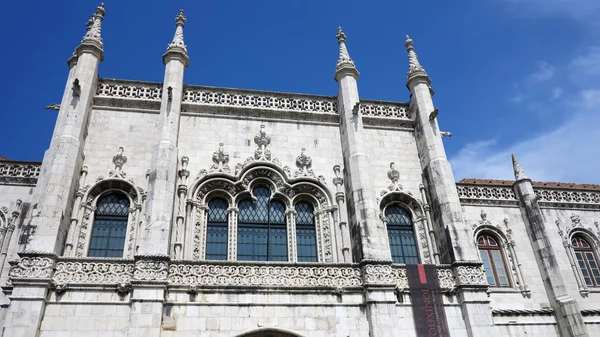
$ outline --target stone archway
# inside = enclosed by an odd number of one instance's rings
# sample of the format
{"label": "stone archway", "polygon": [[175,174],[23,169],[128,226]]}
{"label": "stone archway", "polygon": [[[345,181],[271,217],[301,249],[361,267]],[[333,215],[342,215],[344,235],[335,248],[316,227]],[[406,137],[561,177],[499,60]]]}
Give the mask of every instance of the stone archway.
{"label": "stone archway", "polygon": [[240,335],[237,336],[240,337],[303,337],[299,335],[294,333],[279,330],[271,329],[261,329],[261,330],[250,332]]}

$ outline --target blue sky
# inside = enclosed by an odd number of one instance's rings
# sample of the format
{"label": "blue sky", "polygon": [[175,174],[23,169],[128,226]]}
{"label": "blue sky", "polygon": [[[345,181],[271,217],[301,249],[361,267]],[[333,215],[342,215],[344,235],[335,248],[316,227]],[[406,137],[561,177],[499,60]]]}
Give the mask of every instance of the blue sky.
{"label": "blue sky", "polygon": [[[455,135],[444,140],[457,180],[466,177],[512,179],[510,154],[515,153],[528,174],[533,180],[600,183],[598,168],[600,161],[600,56],[600,0],[348,1],[107,1],[102,33],[105,45],[105,59],[100,66],[100,77],[156,81],[162,81],[164,69],[161,57],[174,32],[174,15],[183,7],[188,19],[185,29],[185,38],[191,60],[185,74],[185,83],[190,84],[331,95],[337,94],[337,84],[333,79],[338,50],[335,35],[338,25],[342,25],[348,37],[348,49],[360,72],[359,93],[362,98],[407,102],[409,94],[405,86],[407,66],[404,35],[411,35],[421,62],[432,79],[441,128]],[[60,102],[68,70],[65,62],[85,33],[85,24],[98,2],[80,1],[7,2],[0,13],[3,50],[0,66],[3,77],[3,130],[0,134],[0,155],[17,160],[41,160],[49,143],[57,112],[43,109],[45,105]]]}

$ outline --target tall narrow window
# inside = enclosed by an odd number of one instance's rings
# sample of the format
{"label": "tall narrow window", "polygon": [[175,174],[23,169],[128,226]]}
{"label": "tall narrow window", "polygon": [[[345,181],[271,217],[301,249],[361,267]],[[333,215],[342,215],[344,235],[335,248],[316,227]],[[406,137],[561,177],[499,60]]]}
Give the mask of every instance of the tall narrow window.
{"label": "tall narrow window", "polygon": [[501,248],[497,239],[487,234],[483,234],[478,237],[478,247],[489,286],[504,287],[509,287],[510,285],[506,270],[506,266]]}
{"label": "tall narrow window", "polygon": [[127,230],[129,207],[130,203],[128,198],[124,195],[119,193],[112,193],[104,196],[99,199],[97,203],[89,249],[88,256],[93,257],[123,257],[125,238]]}
{"label": "tall narrow window", "polygon": [[298,262],[317,262],[316,232],[315,228],[314,209],[310,203],[300,202],[295,205],[296,215],[296,233]]}
{"label": "tall narrow window", "polygon": [[206,246],[206,260],[226,260],[227,258],[228,221],[228,212],[227,214],[228,203],[223,199],[213,199],[209,204],[207,227]]}
{"label": "tall narrow window", "polygon": [[252,191],[257,201],[247,200],[240,201],[239,206],[238,229],[238,260],[257,261],[288,261],[287,246],[287,233],[285,217],[285,205],[281,202],[277,200],[269,201],[270,195],[269,189],[264,187],[257,187]]}
{"label": "tall narrow window", "polygon": [[399,206],[395,205],[387,207],[385,212],[388,236],[393,263],[416,264],[420,263],[414,235],[414,230],[410,216],[408,212]]}
{"label": "tall narrow window", "polygon": [[587,286],[596,287],[600,286],[600,272],[598,266],[597,259],[592,247],[588,241],[579,235],[573,237],[572,244],[579,267],[582,273]]}

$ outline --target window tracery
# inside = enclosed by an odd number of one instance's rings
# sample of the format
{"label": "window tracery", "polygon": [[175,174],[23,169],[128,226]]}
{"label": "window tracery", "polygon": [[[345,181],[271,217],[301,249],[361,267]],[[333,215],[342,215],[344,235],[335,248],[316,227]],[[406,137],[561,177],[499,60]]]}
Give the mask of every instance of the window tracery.
{"label": "window tracery", "polygon": [[415,233],[410,215],[405,209],[397,205],[391,205],[386,208],[385,213],[388,237],[392,260],[394,263],[413,264],[419,264],[419,259],[415,237]]}
{"label": "window tracery", "polygon": [[129,201],[127,197],[120,193],[110,193],[103,196],[98,200],[91,235],[88,253],[89,257],[122,257],[124,249],[126,234],[128,225]]}
{"label": "window tracery", "polygon": [[[183,257],[198,260],[213,258],[209,245],[213,244],[211,234],[216,228],[211,219],[211,201],[220,198],[227,201],[227,260],[279,261],[300,262],[333,262],[338,255],[336,251],[338,239],[334,235],[334,227],[331,223],[336,221],[337,207],[332,204],[331,194],[325,185],[323,176],[317,176],[310,168],[311,160],[304,149],[296,161],[299,174],[273,157],[270,147],[272,140],[262,125],[254,140],[257,146],[254,156],[235,166],[235,172],[227,172],[219,170],[201,170],[199,176],[188,187],[194,197],[187,201],[188,206],[185,219],[186,246]],[[221,206],[219,222],[222,234],[226,232],[223,228],[225,223]],[[223,145],[219,144],[219,158],[228,158]],[[219,248],[219,259],[223,258],[222,248]]]}
{"label": "window tracery", "polygon": [[227,260],[228,223],[228,215],[227,211],[228,205],[227,201],[221,198],[217,198],[210,201],[208,205],[206,256],[206,260]]}

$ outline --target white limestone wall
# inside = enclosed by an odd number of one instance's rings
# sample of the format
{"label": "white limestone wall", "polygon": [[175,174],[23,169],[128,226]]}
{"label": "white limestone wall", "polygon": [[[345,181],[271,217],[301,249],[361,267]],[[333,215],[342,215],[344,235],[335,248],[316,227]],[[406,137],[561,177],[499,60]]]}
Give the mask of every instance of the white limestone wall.
{"label": "white limestone wall", "polygon": [[[549,304],[548,296],[544,287],[543,282],[527,232],[521,212],[518,207],[476,206],[462,206],[466,224],[470,228],[474,225],[480,225],[482,220],[481,213],[482,209],[487,214],[487,218],[493,226],[497,226],[503,233],[507,234],[507,228],[504,222],[504,218],[508,220],[508,226],[512,231],[511,237],[515,242],[515,249],[525,283],[527,284],[531,292],[531,297],[527,298],[523,297],[520,291],[515,287],[509,289],[495,288],[490,288],[490,293],[491,307],[494,309],[533,309],[537,310]],[[515,276],[512,272],[511,284],[515,286]],[[473,241],[460,244],[466,244],[475,245],[474,237]]]}
{"label": "white limestone wall", "polygon": [[17,185],[0,185],[0,207],[6,207],[10,209],[11,203],[14,203],[17,199],[21,199],[25,204],[31,201],[35,187],[31,186]]}
{"label": "white limestone wall", "polygon": [[565,281],[569,295],[578,302],[581,310],[598,310],[600,307],[600,288],[589,287],[589,296],[586,297],[582,296],[577,283],[575,271],[571,267],[567,251],[563,245],[563,239],[559,236],[558,228],[555,223],[557,219],[560,221],[562,230],[566,233],[566,227],[572,225],[571,216],[576,215],[580,217],[582,227],[587,229],[600,239],[600,234],[594,224],[594,222],[600,222],[600,211],[586,210],[577,210],[541,208],[546,221],[546,226],[555,254],[560,271]]}
{"label": "white limestone wall", "polygon": [[396,169],[400,172],[399,182],[405,191],[410,192],[418,199],[421,199],[420,194],[419,186],[422,182],[421,174],[422,170],[420,165],[414,132],[409,130],[376,129],[370,128],[365,128],[365,146],[368,151],[372,169],[373,183],[378,195],[384,188],[386,191],[391,182],[388,177],[387,174],[390,169],[390,163],[394,161]]}
{"label": "white limestone wall", "polygon": [[122,168],[127,174],[127,179],[133,179],[136,185],[146,188],[146,172],[150,167],[152,146],[156,141],[158,126],[158,112],[154,113],[133,110],[127,111],[116,109],[108,109],[104,107],[94,107],[90,117],[84,149],[84,163],[88,168],[87,184],[93,185],[98,177],[102,176],[106,178],[110,170],[115,169],[112,160],[119,147],[123,147],[127,162]]}
{"label": "white limestone wall", "polygon": [[336,191],[332,182],[333,176],[333,165],[343,165],[339,130],[339,126],[305,122],[272,121],[256,119],[249,119],[227,118],[219,116],[205,116],[191,115],[183,113],[180,122],[179,148],[180,156],[189,156],[190,182],[197,177],[198,173],[202,168],[208,170],[213,165],[212,158],[213,152],[217,151],[220,143],[224,143],[224,149],[230,156],[229,166],[234,174],[236,164],[244,162],[247,157],[253,157],[257,146],[254,142],[254,137],[259,133],[260,125],[264,124],[266,133],[271,136],[271,143],[268,147],[271,151],[271,156],[280,160],[282,164],[290,166],[293,172],[296,168],[296,159],[301,153],[301,148],[306,147],[306,154],[312,158],[312,168],[317,176],[322,175],[326,178],[327,184],[331,191]]}

